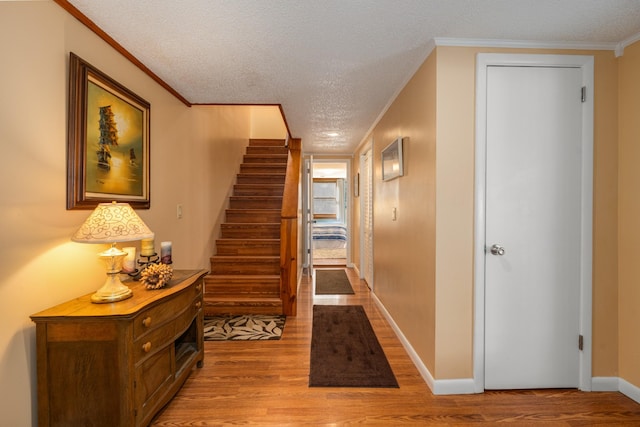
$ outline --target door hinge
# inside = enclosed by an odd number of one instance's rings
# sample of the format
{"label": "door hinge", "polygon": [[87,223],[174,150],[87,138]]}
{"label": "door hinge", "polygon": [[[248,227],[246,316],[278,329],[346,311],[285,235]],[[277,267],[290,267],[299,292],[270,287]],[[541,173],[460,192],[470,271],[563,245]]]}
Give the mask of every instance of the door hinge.
{"label": "door hinge", "polygon": [[586,86],[582,86],[584,87],[581,87],[581,102],[586,102]]}
{"label": "door hinge", "polygon": [[583,349],[584,343],[584,339],[583,335],[579,335],[578,344],[579,350],[582,351]]}
{"label": "door hinge", "polygon": [[310,254],[311,253],[311,249],[307,249],[307,253]]}

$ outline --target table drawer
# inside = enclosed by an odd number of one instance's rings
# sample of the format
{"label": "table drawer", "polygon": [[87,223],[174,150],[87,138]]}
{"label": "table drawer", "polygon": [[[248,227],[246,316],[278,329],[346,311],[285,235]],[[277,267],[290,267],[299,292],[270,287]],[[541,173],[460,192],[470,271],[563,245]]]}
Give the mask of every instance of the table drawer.
{"label": "table drawer", "polygon": [[192,304],[195,299],[200,297],[201,291],[198,291],[195,285],[188,288],[164,302],[160,304],[141,312],[135,319],[133,327],[134,340],[148,333],[161,326],[166,322],[175,318],[176,313],[181,311],[186,307]]}

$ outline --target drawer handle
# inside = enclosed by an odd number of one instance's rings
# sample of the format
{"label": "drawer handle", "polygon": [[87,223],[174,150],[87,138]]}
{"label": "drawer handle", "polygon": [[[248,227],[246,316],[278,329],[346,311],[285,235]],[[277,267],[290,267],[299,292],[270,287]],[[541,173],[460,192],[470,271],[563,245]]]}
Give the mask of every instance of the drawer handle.
{"label": "drawer handle", "polygon": [[148,353],[151,349],[152,345],[151,342],[145,342],[147,343],[143,344],[142,349],[145,353]]}
{"label": "drawer handle", "polygon": [[196,288],[196,289],[199,293],[200,291],[202,287],[203,286],[199,283],[198,283],[195,288]]}
{"label": "drawer handle", "polygon": [[197,301],[195,304],[195,306],[197,309],[201,309],[200,308],[202,304],[201,301]]}
{"label": "drawer handle", "polygon": [[149,315],[148,317],[144,318],[142,322],[142,323],[145,327],[149,327],[151,324],[152,323],[151,318]]}

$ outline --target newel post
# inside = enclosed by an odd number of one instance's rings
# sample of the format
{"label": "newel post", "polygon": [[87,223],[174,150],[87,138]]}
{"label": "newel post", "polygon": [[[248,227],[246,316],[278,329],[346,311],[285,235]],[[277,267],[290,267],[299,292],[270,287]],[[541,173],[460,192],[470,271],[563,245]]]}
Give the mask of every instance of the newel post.
{"label": "newel post", "polygon": [[298,262],[298,227],[299,195],[301,152],[301,139],[292,137],[289,141],[289,149],[282,204],[280,233],[281,237],[280,256],[280,269],[281,273],[280,288],[281,299],[283,306],[283,314],[294,317],[297,313],[297,284]]}

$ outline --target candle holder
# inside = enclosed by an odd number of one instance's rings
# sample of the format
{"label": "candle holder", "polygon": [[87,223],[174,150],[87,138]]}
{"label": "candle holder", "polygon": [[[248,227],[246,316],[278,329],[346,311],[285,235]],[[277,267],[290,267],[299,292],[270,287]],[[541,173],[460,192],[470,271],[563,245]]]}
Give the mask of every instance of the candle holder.
{"label": "candle holder", "polygon": [[127,273],[132,277],[136,279],[140,276],[141,272],[148,266],[154,264],[159,264],[159,258],[158,254],[154,252],[152,255],[140,255],[140,259],[136,260],[139,267],[140,268],[136,268],[133,272]]}

